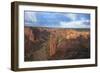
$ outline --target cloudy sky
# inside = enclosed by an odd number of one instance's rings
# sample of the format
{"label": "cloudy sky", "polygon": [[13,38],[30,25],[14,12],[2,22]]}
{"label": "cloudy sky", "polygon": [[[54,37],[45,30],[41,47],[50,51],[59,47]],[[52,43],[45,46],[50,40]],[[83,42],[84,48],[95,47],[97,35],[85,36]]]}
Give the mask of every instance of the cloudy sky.
{"label": "cloudy sky", "polygon": [[90,28],[90,14],[78,13],[74,13],[60,12],[45,12],[31,11],[25,11],[24,14],[24,20],[25,26],[40,27],[45,27],[60,28]]}

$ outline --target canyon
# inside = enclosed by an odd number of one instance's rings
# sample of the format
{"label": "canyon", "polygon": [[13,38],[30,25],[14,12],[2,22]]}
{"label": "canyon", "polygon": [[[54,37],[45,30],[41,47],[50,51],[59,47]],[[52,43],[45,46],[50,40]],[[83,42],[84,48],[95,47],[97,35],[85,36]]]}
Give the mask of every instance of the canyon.
{"label": "canyon", "polygon": [[25,61],[33,61],[50,60],[55,60],[72,59],[79,59],[90,58],[90,29],[72,29],[62,28],[64,29],[60,28],[53,28],[37,27],[24,27],[24,41],[25,53],[24,51],[25,55]]}

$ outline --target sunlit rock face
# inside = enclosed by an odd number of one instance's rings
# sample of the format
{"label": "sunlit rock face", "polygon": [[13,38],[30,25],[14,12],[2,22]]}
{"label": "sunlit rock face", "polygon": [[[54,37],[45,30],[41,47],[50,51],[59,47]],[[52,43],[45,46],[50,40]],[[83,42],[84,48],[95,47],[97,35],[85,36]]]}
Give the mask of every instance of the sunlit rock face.
{"label": "sunlit rock face", "polygon": [[25,52],[25,61],[46,60],[52,60],[59,59],[57,60],[66,59],[74,59],[89,58],[90,56],[90,33],[88,29],[87,31],[84,29],[85,30],[81,29],[83,30],[79,29],[81,30],[75,29],[62,29],[46,28],[37,28],[25,27],[24,30],[24,34],[25,38],[24,42]]}
{"label": "sunlit rock face", "polygon": [[66,33],[62,32],[64,33],[60,35],[64,38],[63,39],[59,44],[58,42],[57,47],[56,54],[52,56],[53,58],[60,59],[65,59],[63,58],[67,59],[80,58],[89,58],[90,52],[89,53],[90,49],[90,33],[87,31],[83,31],[79,32],[81,31],[71,30],[66,30]]}

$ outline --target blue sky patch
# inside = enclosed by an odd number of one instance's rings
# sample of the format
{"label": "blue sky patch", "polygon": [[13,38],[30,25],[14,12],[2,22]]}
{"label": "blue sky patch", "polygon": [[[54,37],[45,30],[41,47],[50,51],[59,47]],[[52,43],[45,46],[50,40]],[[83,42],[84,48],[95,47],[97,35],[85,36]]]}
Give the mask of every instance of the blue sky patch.
{"label": "blue sky patch", "polygon": [[44,27],[57,28],[90,28],[90,14],[82,13],[75,13],[61,12],[44,12],[40,11],[42,12],[38,11],[24,11],[24,21],[25,25],[24,23],[25,26],[40,27]]}

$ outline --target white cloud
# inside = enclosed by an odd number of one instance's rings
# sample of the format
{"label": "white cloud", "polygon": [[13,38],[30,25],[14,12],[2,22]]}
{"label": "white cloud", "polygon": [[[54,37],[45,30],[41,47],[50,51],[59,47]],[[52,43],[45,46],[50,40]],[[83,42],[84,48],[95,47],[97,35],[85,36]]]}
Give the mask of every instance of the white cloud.
{"label": "white cloud", "polygon": [[78,20],[80,21],[76,21],[66,22],[60,22],[60,27],[65,28],[90,28],[90,25],[84,24],[84,22],[87,22],[88,24],[89,20]]}
{"label": "white cloud", "polygon": [[36,22],[37,21],[35,12],[26,12],[26,13],[27,18],[25,19],[32,21],[32,22]]}
{"label": "white cloud", "polygon": [[78,14],[72,13],[68,13],[70,14],[66,14],[64,15],[74,21],[75,19],[76,21],[77,15]]}

